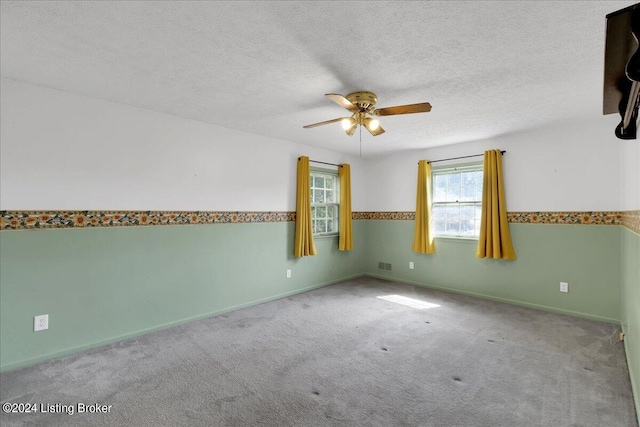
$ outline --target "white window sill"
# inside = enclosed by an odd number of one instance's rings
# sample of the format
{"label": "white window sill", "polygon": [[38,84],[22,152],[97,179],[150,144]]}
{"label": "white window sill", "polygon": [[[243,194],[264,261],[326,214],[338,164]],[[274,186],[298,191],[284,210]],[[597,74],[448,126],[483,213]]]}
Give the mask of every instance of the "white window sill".
{"label": "white window sill", "polygon": [[477,243],[479,239],[478,237],[465,237],[459,236],[461,237],[453,236],[435,236],[434,239],[460,242]]}
{"label": "white window sill", "polygon": [[314,239],[322,239],[339,237],[339,233],[332,233],[330,234],[322,234],[314,235]]}

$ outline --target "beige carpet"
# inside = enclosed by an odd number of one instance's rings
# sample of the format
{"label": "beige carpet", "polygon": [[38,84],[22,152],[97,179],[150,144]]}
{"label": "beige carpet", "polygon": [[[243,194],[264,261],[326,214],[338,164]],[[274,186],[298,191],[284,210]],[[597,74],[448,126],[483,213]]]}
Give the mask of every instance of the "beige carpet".
{"label": "beige carpet", "polygon": [[[637,426],[624,352],[620,343],[610,339],[617,326],[369,278],[361,278],[92,350],[0,376],[1,401],[57,405],[63,413],[1,414],[2,426],[24,425],[251,426]],[[78,403],[112,405],[107,414],[77,413]]]}

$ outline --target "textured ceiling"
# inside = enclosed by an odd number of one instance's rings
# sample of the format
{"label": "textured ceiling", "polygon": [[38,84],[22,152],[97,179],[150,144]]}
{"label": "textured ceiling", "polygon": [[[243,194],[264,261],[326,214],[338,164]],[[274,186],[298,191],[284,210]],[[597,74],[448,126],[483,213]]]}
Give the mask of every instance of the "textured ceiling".
{"label": "textured ceiling", "polygon": [[378,107],[428,101],[434,106],[431,113],[379,118],[387,133],[375,138],[362,131],[362,156],[489,138],[566,121],[601,118],[605,16],[634,2],[519,2],[302,2],[177,2],[19,2],[1,1],[1,73],[2,77],[85,95],[281,139],[353,154],[359,153],[359,133],[348,138],[338,124],[303,130],[303,125],[345,116],[345,111],[322,95],[367,90],[378,94]]}

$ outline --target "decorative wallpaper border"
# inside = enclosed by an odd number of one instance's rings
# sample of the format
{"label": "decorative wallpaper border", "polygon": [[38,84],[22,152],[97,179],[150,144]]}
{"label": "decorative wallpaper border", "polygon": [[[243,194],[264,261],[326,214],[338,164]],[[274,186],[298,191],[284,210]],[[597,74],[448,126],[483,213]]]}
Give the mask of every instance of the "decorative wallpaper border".
{"label": "decorative wallpaper border", "polygon": [[[584,224],[607,225],[622,225],[623,212],[608,212],[592,211],[590,212],[508,212],[508,219],[510,223],[530,223],[553,224]],[[359,212],[354,214],[354,219],[391,220],[415,220],[415,212]]]}
{"label": "decorative wallpaper border", "polygon": [[[583,225],[620,225],[640,235],[640,210],[632,211],[587,211],[565,212],[547,212],[543,211],[529,212],[507,212],[509,223],[555,224],[572,225],[580,224]],[[358,212],[353,214],[353,219],[390,220],[415,220],[415,212]]]}
{"label": "decorative wallpaper border", "polygon": [[640,236],[640,210],[636,210],[634,211],[626,211],[622,212],[622,225],[626,228],[634,232]]}
{"label": "decorative wallpaper border", "polygon": [[0,230],[33,229],[95,227],[130,226],[171,225],[238,223],[277,222],[288,222],[295,221],[295,212],[205,212],[201,211],[189,212],[167,211],[0,211]]}
{"label": "decorative wallpaper border", "polygon": [[[49,211],[0,211],[0,230],[46,229],[59,228],[80,228],[126,226],[175,225],[237,223],[294,222],[296,212],[206,211]],[[620,212],[597,211],[583,212],[508,212],[509,223],[564,224],[607,225],[621,225],[640,235],[640,210]],[[415,212],[353,212],[352,216],[353,220],[415,220]]]}
{"label": "decorative wallpaper border", "polygon": [[587,211],[585,212],[508,212],[508,218],[510,223],[531,223],[554,224],[583,224],[606,225],[622,225],[622,212],[596,211]]}
{"label": "decorative wallpaper border", "polygon": [[352,216],[353,219],[378,220],[415,220],[415,212],[354,212]]}

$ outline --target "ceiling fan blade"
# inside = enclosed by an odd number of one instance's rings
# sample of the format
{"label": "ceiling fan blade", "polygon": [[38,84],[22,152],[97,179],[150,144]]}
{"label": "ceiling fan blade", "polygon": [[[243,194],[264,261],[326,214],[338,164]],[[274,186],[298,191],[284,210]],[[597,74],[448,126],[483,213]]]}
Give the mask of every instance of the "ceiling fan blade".
{"label": "ceiling fan blade", "polygon": [[422,113],[431,111],[431,104],[427,102],[423,103],[404,105],[377,109],[372,112],[372,114],[380,116],[397,115],[403,114]]}
{"label": "ceiling fan blade", "polygon": [[346,118],[343,117],[342,118],[338,118],[330,120],[312,124],[306,125],[302,127],[304,128],[311,128],[324,125],[333,123],[341,121]]}
{"label": "ceiling fan blade", "polygon": [[352,136],[355,132],[358,126],[356,122],[354,121],[349,128],[345,130],[348,136]]}
{"label": "ceiling fan blade", "polygon": [[378,124],[374,127],[372,123],[375,120],[369,117],[364,120],[364,123],[363,123],[365,127],[373,136],[377,136],[385,132],[383,128]]}
{"label": "ceiling fan blade", "polygon": [[325,96],[344,108],[352,112],[358,112],[359,108],[346,98],[342,95],[338,94],[325,94]]}

